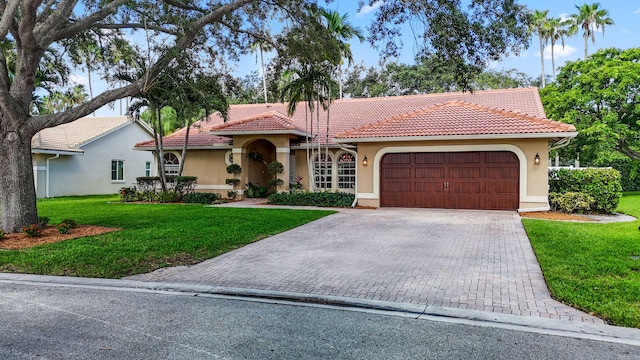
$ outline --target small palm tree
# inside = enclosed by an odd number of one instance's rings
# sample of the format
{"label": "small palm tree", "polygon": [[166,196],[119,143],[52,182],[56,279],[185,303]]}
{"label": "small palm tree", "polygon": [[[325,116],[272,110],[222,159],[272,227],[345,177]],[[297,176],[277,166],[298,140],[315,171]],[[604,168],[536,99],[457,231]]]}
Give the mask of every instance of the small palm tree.
{"label": "small palm tree", "polygon": [[531,32],[538,35],[540,47],[541,67],[541,82],[543,89],[545,86],[544,55],[544,44],[548,36],[547,26],[548,18],[547,18],[549,10],[540,11],[536,9],[532,15]]}
{"label": "small palm tree", "polygon": [[569,31],[571,35],[575,34],[581,28],[583,32],[584,44],[584,58],[586,59],[588,55],[588,39],[591,38],[592,43],[595,44],[595,34],[596,30],[601,29],[604,37],[605,26],[614,24],[613,20],[608,16],[609,14],[608,10],[599,8],[601,4],[595,3],[588,5],[586,3],[580,6],[575,5],[578,10],[578,14],[572,14],[570,18],[571,23]]}
{"label": "small palm tree", "polygon": [[565,45],[564,38],[569,34],[569,30],[570,20],[563,20],[559,18],[552,18],[547,20],[546,25],[546,33],[547,37],[545,43],[548,41],[551,45],[552,74],[555,79],[556,75],[556,72],[554,51],[554,47],[557,41],[560,40],[563,48],[563,50]]}

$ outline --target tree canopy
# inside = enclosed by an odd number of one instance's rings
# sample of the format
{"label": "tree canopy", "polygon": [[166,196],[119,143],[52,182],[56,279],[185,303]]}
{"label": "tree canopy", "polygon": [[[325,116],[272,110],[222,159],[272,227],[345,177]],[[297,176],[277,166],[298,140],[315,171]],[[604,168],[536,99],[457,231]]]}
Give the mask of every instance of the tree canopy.
{"label": "tree canopy", "polygon": [[620,153],[632,159],[640,159],[640,48],[621,50],[612,48],[598,51],[586,59],[567,63],[561,68],[556,81],[540,91],[541,97],[547,116],[552,119],[576,125],[579,135],[567,148],[563,149],[563,154],[575,158],[579,157],[584,163],[593,163],[599,158],[611,156],[612,152]]}
{"label": "tree canopy", "polygon": [[[489,62],[498,60],[510,52],[518,54],[521,49],[528,47],[530,15],[525,6],[518,4],[513,0],[475,0],[471,1],[451,0],[385,0],[377,10],[374,21],[369,28],[369,40],[381,50],[383,57],[394,57],[398,55],[403,44],[402,37],[408,34],[403,34],[399,24],[410,23],[414,33],[415,46],[418,50],[417,57],[431,57],[437,54],[437,58],[444,65],[453,67],[453,74],[458,87],[465,90],[471,90],[471,80],[488,66]],[[369,6],[380,1],[368,0]]]}

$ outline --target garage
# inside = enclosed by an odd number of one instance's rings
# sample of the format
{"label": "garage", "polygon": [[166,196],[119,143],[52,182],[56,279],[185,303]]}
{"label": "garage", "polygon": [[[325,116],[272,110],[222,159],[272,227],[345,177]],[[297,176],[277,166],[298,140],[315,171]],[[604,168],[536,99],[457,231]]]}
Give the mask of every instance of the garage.
{"label": "garage", "polygon": [[454,209],[516,210],[519,205],[519,183],[520,169],[518,157],[514,153],[506,151],[487,151],[483,152],[412,153],[388,153],[382,159],[380,165],[380,206],[391,207],[442,208]]}

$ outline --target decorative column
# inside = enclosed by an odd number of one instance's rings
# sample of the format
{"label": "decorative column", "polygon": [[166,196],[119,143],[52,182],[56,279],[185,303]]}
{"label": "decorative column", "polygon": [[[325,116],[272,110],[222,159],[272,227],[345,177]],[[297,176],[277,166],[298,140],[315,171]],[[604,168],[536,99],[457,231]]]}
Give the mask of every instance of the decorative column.
{"label": "decorative column", "polygon": [[290,183],[289,184],[290,164],[290,148],[286,147],[282,148],[278,147],[276,150],[276,160],[282,164],[284,169],[283,173],[278,175],[279,178],[283,180],[283,185],[278,188],[278,192],[285,192],[289,191]]}

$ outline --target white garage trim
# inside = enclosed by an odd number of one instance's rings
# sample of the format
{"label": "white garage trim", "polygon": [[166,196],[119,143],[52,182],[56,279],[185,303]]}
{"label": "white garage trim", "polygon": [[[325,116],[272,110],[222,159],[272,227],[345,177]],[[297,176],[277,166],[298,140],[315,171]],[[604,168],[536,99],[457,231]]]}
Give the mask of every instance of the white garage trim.
{"label": "white garage trim", "polygon": [[373,193],[358,193],[358,198],[365,199],[380,199],[380,163],[384,155],[391,153],[414,153],[437,152],[447,153],[448,152],[460,152],[481,151],[485,152],[498,151],[508,151],[513,153],[519,158],[519,202],[532,202],[547,203],[547,198],[543,196],[527,196],[527,159],[522,149],[514,145],[508,144],[497,144],[483,145],[479,144],[477,145],[459,145],[437,146],[428,146],[386,147],[379,150],[375,155],[373,161]]}

